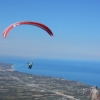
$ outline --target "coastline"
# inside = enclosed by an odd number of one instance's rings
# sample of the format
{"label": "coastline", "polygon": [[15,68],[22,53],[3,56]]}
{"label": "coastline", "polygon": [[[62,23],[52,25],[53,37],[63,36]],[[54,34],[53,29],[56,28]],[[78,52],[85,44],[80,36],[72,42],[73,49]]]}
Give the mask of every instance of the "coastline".
{"label": "coastline", "polygon": [[[47,98],[54,99],[54,98],[63,99],[65,100],[69,98],[69,100],[82,100],[77,98],[83,98],[87,100],[88,100],[88,94],[85,92],[89,92],[91,88],[91,86],[87,84],[83,84],[83,83],[66,79],[60,78],[58,78],[52,77],[33,74],[24,73],[19,71],[14,71],[14,66],[15,64],[0,63],[1,72],[0,85],[2,86],[1,89],[2,89],[1,93],[5,93],[4,94],[3,98],[7,98],[7,100],[8,100],[8,98],[12,100],[12,97],[8,96],[11,95],[16,100],[17,96],[18,97],[25,99],[38,99],[40,98],[48,100]],[[8,89],[14,90],[16,90],[12,92],[12,91],[8,93]],[[82,97],[81,96],[84,92],[84,96]],[[23,88],[25,92],[23,94]],[[7,89],[4,88],[6,87]],[[77,89],[78,91],[75,90]],[[30,94],[33,93],[32,95]],[[17,84],[17,88],[16,86]],[[23,95],[20,95],[21,94]],[[27,95],[28,94],[30,95]]]}
{"label": "coastline", "polygon": [[[90,68],[90,64],[89,66],[85,66],[85,64],[81,66],[82,63],[78,63],[80,66],[76,65],[78,66],[75,66],[76,63],[73,63],[71,66],[70,63],[67,63],[63,61],[63,63],[61,62],[60,64],[57,60],[57,66],[53,67],[52,65],[55,65],[56,61],[52,61],[52,64],[51,62],[49,63],[48,61],[48,64],[45,64],[44,61],[38,60],[39,61],[34,61],[34,65],[35,65],[31,70],[27,69],[27,65],[26,67],[25,63],[23,68],[22,62],[21,62],[20,66],[18,63],[20,63],[20,62],[17,62],[17,63],[13,62],[14,63],[10,65],[10,70],[8,69],[10,71],[16,71],[24,73],[42,76],[47,76],[48,78],[48,76],[56,78],[62,78],[66,80],[71,80],[81,82],[85,84],[92,85],[90,86],[98,85],[96,86],[100,87],[100,81],[96,78],[94,77],[99,77],[100,75],[96,69],[96,66],[95,68],[93,63]],[[97,66],[97,70],[99,67],[99,65],[98,64],[94,64]],[[87,68],[87,69],[84,68],[88,67]],[[88,69],[89,67],[89,71]],[[90,70],[91,68],[92,70]],[[25,62],[26,64],[26,61]],[[61,68],[63,69],[60,69]],[[93,71],[93,74],[92,72]]]}
{"label": "coastline", "polygon": [[11,66],[12,70],[12,71],[16,71],[14,68],[15,64],[14,64]]}

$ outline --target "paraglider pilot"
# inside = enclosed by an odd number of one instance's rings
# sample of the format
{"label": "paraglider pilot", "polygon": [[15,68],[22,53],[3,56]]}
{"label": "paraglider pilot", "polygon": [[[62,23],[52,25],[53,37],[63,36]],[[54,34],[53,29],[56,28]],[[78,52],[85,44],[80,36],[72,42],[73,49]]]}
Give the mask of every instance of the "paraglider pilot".
{"label": "paraglider pilot", "polygon": [[33,65],[32,61],[31,63],[28,63],[28,68],[31,69]]}

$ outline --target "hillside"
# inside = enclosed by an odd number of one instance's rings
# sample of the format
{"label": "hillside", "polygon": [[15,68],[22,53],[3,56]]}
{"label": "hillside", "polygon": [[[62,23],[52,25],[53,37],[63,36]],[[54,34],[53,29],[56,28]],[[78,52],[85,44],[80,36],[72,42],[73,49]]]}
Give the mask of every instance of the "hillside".
{"label": "hillside", "polygon": [[90,100],[89,95],[91,87],[91,86],[88,85],[80,82],[75,81],[67,80],[60,78],[49,77],[36,75],[31,74],[23,73],[16,71],[12,68],[13,64],[4,63],[0,63],[0,100]]}

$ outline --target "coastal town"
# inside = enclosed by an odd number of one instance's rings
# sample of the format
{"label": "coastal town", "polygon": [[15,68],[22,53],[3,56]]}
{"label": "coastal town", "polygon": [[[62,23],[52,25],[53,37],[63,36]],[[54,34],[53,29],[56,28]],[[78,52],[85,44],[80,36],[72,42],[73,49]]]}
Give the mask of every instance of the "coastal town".
{"label": "coastal town", "polygon": [[1,62],[0,65],[0,100],[20,100],[18,99],[25,100],[32,100],[30,99],[37,100],[90,100],[89,94],[91,89],[92,89],[92,86],[79,82],[70,80],[66,80],[62,78],[56,78],[47,76],[43,76],[31,74],[19,72],[14,70],[13,68],[14,64],[4,63]]}

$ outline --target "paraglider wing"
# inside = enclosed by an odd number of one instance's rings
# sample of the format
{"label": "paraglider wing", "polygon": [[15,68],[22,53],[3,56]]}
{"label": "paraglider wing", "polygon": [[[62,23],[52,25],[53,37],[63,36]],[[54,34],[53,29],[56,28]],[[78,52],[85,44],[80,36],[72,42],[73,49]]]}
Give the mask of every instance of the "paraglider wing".
{"label": "paraglider wing", "polygon": [[50,36],[53,36],[53,34],[51,30],[45,25],[38,22],[24,21],[22,22],[18,22],[11,25],[5,29],[3,33],[3,36],[5,39],[10,30],[17,26],[25,24],[32,25],[39,27],[46,31]]}

